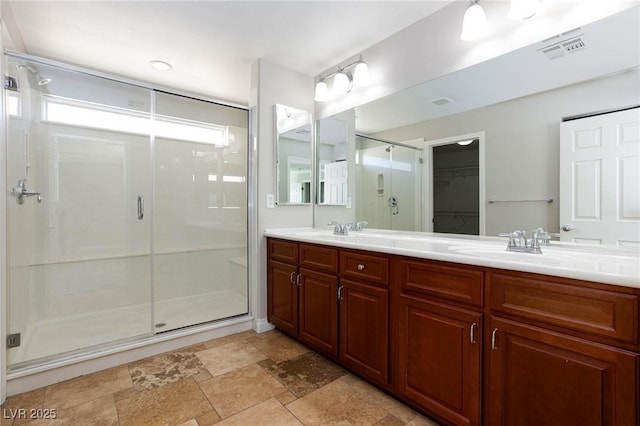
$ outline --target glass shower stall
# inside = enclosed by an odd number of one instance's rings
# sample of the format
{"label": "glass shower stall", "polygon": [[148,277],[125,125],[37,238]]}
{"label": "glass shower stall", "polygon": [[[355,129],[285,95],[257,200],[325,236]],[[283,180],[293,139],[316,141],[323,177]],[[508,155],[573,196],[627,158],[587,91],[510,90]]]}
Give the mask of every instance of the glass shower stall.
{"label": "glass shower stall", "polygon": [[7,209],[7,364],[10,371],[151,336],[156,334],[248,313],[247,252],[247,220],[248,110],[160,91],[43,60],[14,54],[5,54],[6,155]]}

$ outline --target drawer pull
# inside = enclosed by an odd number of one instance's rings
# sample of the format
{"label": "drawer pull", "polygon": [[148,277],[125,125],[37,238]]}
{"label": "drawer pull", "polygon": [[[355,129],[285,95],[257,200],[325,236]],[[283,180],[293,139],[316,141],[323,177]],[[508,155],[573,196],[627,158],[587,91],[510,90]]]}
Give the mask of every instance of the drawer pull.
{"label": "drawer pull", "polygon": [[295,270],[294,272],[291,272],[290,277],[290,284],[293,284],[294,282],[294,275],[296,274]]}
{"label": "drawer pull", "polygon": [[495,328],[492,333],[491,342],[491,349],[493,350],[497,350],[496,341],[496,334],[498,330],[499,329]]}
{"label": "drawer pull", "polygon": [[470,342],[471,344],[475,344],[476,343],[475,334],[475,330],[477,326],[477,323],[474,322],[470,327]]}
{"label": "drawer pull", "polygon": [[365,269],[365,265],[363,264],[358,264],[357,268],[359,271],[363,271]]}
{"label": "drawer pull", "polygon": [[302,275],[300,272],[298,275],[297,273],[296,280],[296,284],[297,286],[301,286],[302,284],[301,279]]}

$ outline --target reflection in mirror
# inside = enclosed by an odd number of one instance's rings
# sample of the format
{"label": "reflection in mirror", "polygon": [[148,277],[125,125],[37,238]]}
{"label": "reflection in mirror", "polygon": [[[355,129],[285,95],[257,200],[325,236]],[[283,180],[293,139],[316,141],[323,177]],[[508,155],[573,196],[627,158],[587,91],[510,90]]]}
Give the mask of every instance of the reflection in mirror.
{"label": "reflection in mirror", "polygon": [[328,117],[317,122],[317,160],[318,182],[317,205],[329,205],[346,206],[348,193],[347,188],[348,166],[347,157],[348,153],[349,123],[336,117]]}
{"label": "reflection in mirror", "polygon": [[422,149],[406,144],[401,144],[357,133],[356,138],[355,173],[356,187],[355,201],[356,216],[366,218],[369,228],[396,230],[422,230],[422,166],[423,162]]}
{"label": "reflection in mirror", "polygon": [[276,204],[302,205],[311,203],[312,183],[312,126],[311,112],[283,105],[275,104],[276,136]]}
{"label": "reflection in mirror", "polygon": [[[561,124],[564,118],[620,109],[640,104],[640,43],[637,36],[638,20],[638,6],[625,11],[479,64],[441,77],[382,99],[355,108],[355,131],[380,139],[402,142],[419,138],[424,139],[423,152],[425,158],[433,154],[430,143],[469,134],[484,134],[484,152],[479,155],[480,195],[484,201],[479,202],[480,234],[494,236],[501,232],[523,229],[530,231],[538,227],[554,233],[563,233],[560,215],[561,204],[568,201],[560,199],[560,171],[564,166],[559,160]],[[546,53],[551,46],[562,46],[577,38],[583,41],[584,47],[550,56]],[[420,199],[424,211],[456,211],[462,207],[436,207],[431,199]],[[371,206],[362,206],[356,202],[355,216],[369,220],[381,211],[374,213]],[[425,160],[423,175],[425,188],[439,184],[439,176],[431,177]],[[476,231],[450,224],[447,228],[471,234]],[[356,199],[364,183],[356,172]],[[437,217],[423,218],[423,229],[427,230]],[[617,188],[605,188],[602,193],[614,193]],[[388,203],[381,201],[380,209],[389,210]],[[610,203],[603,197],[602,205],[605,209]]]}

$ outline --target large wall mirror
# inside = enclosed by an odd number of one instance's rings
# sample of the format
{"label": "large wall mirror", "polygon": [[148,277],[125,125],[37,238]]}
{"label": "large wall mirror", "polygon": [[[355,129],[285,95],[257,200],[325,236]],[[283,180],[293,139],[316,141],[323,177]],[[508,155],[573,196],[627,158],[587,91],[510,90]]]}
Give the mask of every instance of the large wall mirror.
{"label": "large wall mirror", "polygon": [[312,203],[313,180],[312,171],[312,159],[313,155],[312,146],[312,116],[310,112],[276,103],[274,110],[276,135],[276,202],[280,205],[303,205]]}
{"label": "large wall mirror", "polygon": [[[434,231],[434,222],[440,221],[446,232],[495,236],[501,232],[542,227],[550,232],[562,233],[561,206],[571,204],[571,199],[560,200],[560,170],[564,167],[559,158],[563,119],[640,105],[640,71],[639,10],[638,6],[565,33],[356,108],[353,112],[356,135],[348,142],[357,148],[353,157],[355,188],[353,217],[375,223],[376,228]],[[408,194],[394,201],[385,191],[385,185],[394,178],[380,170],[385,166],[414,175],[412,179],[403,176],[401,186]],[[398,208],[400,213],[409,212],[419,215],[394,226]],[[637,200],[630,200],[630,209],[640,221],[640,206]],[[444,202],[434,209],[434,194],[445,195]],[[631,123],[626,132],[638,136],[639,126]],[[603,183],[603,192],[615,192]],[[603,209],[611,202],[603,199]]]}

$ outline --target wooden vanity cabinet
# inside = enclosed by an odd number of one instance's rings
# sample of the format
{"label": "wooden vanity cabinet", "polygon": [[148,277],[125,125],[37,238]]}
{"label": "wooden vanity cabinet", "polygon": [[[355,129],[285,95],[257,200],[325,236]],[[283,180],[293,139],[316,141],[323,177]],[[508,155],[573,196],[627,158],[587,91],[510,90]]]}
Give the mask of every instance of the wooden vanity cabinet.
{"label": "wooden vanity cabinet", "polygon": [[638,352],[638,294],[632,290],[528,274],[502,271],[488,273],[490,316],[486,326],[485,425],[533,424],[540,425],[636,425],[640,423],[639,413],[640,359]]}
{"label": "wooden vanity cabinet", "polygon": [[269,238],[268,243],[268,317],[270,322],[386,390],[405,402],[448,425],[640,425],[640,288],[615,286],[536,274],[295,242]]}
{"label": "wooden vanity cabinet", "polygon": [[396,353],[396,369],[397,392],[448,423],[459,425],[479,425],[481,420],[482,326],[483,271],[435,262],[402,258],[397,258],[393,264],[393,279],[399,285],[398,312],[398,349]]}
{"label": "wooden vanity cabinet", "polygon": [[334,356],[338,356],[338,323],[337,278],[338,250],[334,248],[268,238],[267,316],[269,321],[283,331],[303,341],[318,351]]}
{"label": "wooden vanity cabinet", "polygon": [[637,425],[638,393],[638,354],[554,332],[515,321],[491,317],[487,328],[492,335],[488,358],[486,425],[510,425],[514,424],[603,426],[608,425]]}
{"label": "wooden vanity cabinet", "polygon": [[374,382],[385,387],[389,384],[389,300],[388,279],[389,261],[386,255],[374,255],[356,251],[340,250],[340,287],[339,296],[340,314],[339,318],[340,328],[340,360],[354,371]]}

